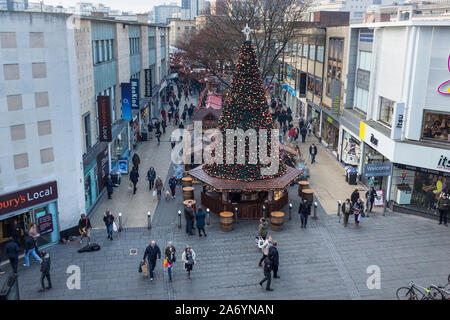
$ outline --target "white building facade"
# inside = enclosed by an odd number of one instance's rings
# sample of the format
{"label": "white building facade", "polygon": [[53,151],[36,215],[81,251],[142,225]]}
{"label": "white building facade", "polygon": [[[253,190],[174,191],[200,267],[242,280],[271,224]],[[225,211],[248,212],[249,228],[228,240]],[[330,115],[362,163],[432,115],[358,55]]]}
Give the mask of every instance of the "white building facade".
{"label": "white building facade", "polygon": [[435,212],[437,201],[441,193],[450,191],[450,82],[450,78],[450,20],[442,19],[411,19],[407,21],[364,24],[351,26],[349,50],[350,54],[346,85],[346,107],[355,119],[360,121],[359,132],[341,126],[340,143],[341,160],[345,157],[348,150],[360,150],[356,156],[357,168],[362,175],[362,181],[368,185],[368,179],[365,175],[366,165],[385,162],[393,162],[392,174],[375,178],[375,188],[386,192],[385,197],[396,210],[431,214]]}

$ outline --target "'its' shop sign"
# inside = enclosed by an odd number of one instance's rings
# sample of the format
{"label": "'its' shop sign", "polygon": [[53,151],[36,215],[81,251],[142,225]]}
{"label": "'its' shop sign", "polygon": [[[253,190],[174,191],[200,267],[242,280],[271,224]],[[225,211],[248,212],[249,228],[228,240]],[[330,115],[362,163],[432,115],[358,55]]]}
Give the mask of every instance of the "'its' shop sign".
{"label": "'its' shop sign", "polygon": [[0,215],[7,214],[19,210],[35,206],[36,205],[50,201],[58,198],[57,189],[57,185],[56,181],[48,183],[22,190],[0,196]]}

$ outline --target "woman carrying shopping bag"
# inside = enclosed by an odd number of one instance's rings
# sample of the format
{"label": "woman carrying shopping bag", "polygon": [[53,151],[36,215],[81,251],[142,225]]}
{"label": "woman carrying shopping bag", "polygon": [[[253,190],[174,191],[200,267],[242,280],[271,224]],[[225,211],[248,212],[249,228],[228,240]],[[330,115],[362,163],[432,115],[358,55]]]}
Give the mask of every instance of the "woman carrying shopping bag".
{"label": "woman carrying shopping bag", "polygon": [[191,279],[190,276],[190,272],[191,272],[195,263],[195,257],[196,257],[195,253],[187,244],[185,250],[182,255],[182,260],[185,264],[186,274],[187,272],[187,278],[190,282]]}
{"label": "woman carrying shopping bag", "polygon": [[173,242],[168,242],[168,245],[166,249],[165,250],[165,259],[164,264],[167,269],[169,277],[169,281],[172,281],[172,267],[176,260],[176,250],[172,243]]}
{"label": "woman carrying shopping bag", "polygon": [[364,211],[364,205],[361,200],[362,199],[358,198],[353,207],[353,211],[355,218],[355,224],[356,228],[359,228],[359,224],[361,220],[362,214]]}
{"label": "woman carrying shopping bag", "polygon": [[158,175],[155,182],[155,188],[157,192],[158,201],[159,200],[161,200],[161,194],[163,189],[164,189],[162,180],[161,179]]}

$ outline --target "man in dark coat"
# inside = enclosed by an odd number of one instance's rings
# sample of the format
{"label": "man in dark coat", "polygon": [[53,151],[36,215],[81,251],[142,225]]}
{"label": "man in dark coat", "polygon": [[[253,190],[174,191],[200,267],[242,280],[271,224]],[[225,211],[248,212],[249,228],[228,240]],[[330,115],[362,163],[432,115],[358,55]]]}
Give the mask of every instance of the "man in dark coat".
{"label": "man in dark coat", "polygon": [[171,176],[168,183],[171,190],[172,199],[175,199],[175,195],[177,183],[177,181],[174,176]]}
{"label": "man in dark coat", "polygon": [[161,126],[161,124],[159,120],[156,120],[155,125],[156,131],[159,131]]}
{"label": "man in dark coat", "polygon": [[317,148],[314,143],[312,143],[309,149],[309,152],[311,156],[311,164],[315,163],[315,158],[317,154]]}
{"label": "man in dark coat", "polygon": [[184,213],[186,221],[186,233],[190,234],[188,235],[193,235],[192,229],[194,217],[193,209],[191,205],[189,204],[185,207],[184,212]]}
{"label": "man in dark coat", "polygon": [[266,290],[268,291],[272,291],[274,290],[270,288],[271,280],[271,272],[272,270],[271,261],[269,257],[266,257],[264,260],[264,279],[259,282],[260,286],[262,287],[264,282],[267,281]]}
{"label": "man in dark coat", "polygon": [[273,241],[272,246],[269,247],[269,257],[272,263],[272,269],[274,276],[274,278],[280,278],[277,274],[278,270],[279,260],[279,256],[277,246],[277,241]]}
{"label": "man in dark coat", "polygon": [[161,125],[163,130],[163,134],[167,133],[166,132],[167,125],[167,121],[166,120],[162,120],[162,124]]}
{"label": "man in dark coat", "polygon": [[[41,279],[40,277],[41,284],[41,288],[38,292],[44,292],[46,288],[47,290],[48,290],[52,288],[51,280],[50,275],[50,264],[51,266],[50,256],[47,252],[43,250],[41,254],[42,261],[40,270],[41,272]],[[46,287],[44,285],[44,279],[46,278],[48,282],[48,286]]]}
{"label": "man in dark coat", "polygon": [[150,275],[150,279],[152,282],[153,278],[153,272],[156,265],[156,259],[161,260],[161,252],[159,247],[154,240],[152,240],[150,245],[146,248],[142,262],[144,262],[146,258],[148,259]]}
{"label": "man in dark coat", "polygon": [[306,126],[302,126],[300,132],[300,133],[302,137],[302,143],[304,143],[306,139],[307,131],[307,130]]}
{"label": "man in dark coat", "polygon": [[19,247],[20,248],[22,240],[22,228],[19,224],[17,220],[13,220],[13,223],[11,227],[10,233],[15,241]]}
{"label": "man in dark coat", "polygon": [[355,189],[353,193],[352,192],[351,197],[350,200],[351,198],[352,208],[354,205],[360,197],[358,189]]}
{"label": "man in dark coat", "polygon": [[135,153],[132,158],[133,167],[135,167],[138,171],[138,169],[140,162],[140,158],[137,153]]}
{"label": "man in dark coat", "polygon": [[9,260],[12,268],[15,275],[17,275],[18,261],[19,247],[17,243],[12,236],[9,243],[5,246],[5,250]]}
{"label": "man in dark coat", "polygon": [[301,222],[301,227],[306,229],[307,219],[311,212],[311,206],[306,198],[303,198],[303,200],[300,205],[299,208],[298,213],[300,214]]}
{"label": "man in dark coat", "polygon": [[136,167],[134,167],[132,171],[130,173],[130,180],[133,184],[134,187],[133,194],[135,194],[137,189],[136,184],[137,186],[139,175],[138,171]]}
{"label": "man in dark coat", "polygon": [[108,197],[108,199],[111,199],[111,195],[113,194],[113,183],[111,177],[111,175],[108,175],[108,176],[105,183],[107,191]]}

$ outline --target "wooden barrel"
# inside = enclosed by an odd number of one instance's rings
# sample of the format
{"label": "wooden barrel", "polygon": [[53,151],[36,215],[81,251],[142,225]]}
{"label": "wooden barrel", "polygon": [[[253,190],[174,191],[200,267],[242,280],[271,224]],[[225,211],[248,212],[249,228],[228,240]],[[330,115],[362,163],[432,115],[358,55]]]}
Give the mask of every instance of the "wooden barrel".
{"label": "wooden barrel", "polygon": [[272,212],[271,213],[271,227],[273,231],[280,231],[282,228],[285,214],[283,212],[279,211],[274,211]]}
{"label": "wooden barrel", "polygon": [[301,198],[305,198],[309,201],[307,202],[312,205],[313,203],[313,195],[314,193],[312,189],[303,189],[302,191],[303,197]]}
{"label": "wooden barrel", "polygon": [[299,197],[303,197],[302,190],[304,189],[308,189],[309,187],[309,182],[307,181],[299,181],[298,184],[299,185],[298,188],[298,195]]}
{"label": "wooden barrel", "polygon": [[233,213],[228,211],[225,211],[220,213],[220,219],[221,229],[224,231],[230,231],[232,230],[233,218]]}
{"label": "wooden barrel", "polygon": [[193,179],[192,178],[187,176],[188,177],[183,177],[182,180],[182,186],[185,187],[192,187],[193,181]]}
{"label": "wooden barrel", "polygon": [[183,200],[187,200],[192,199],[193,201],[194,197],[194,188],[192,187],[183,187]]}

